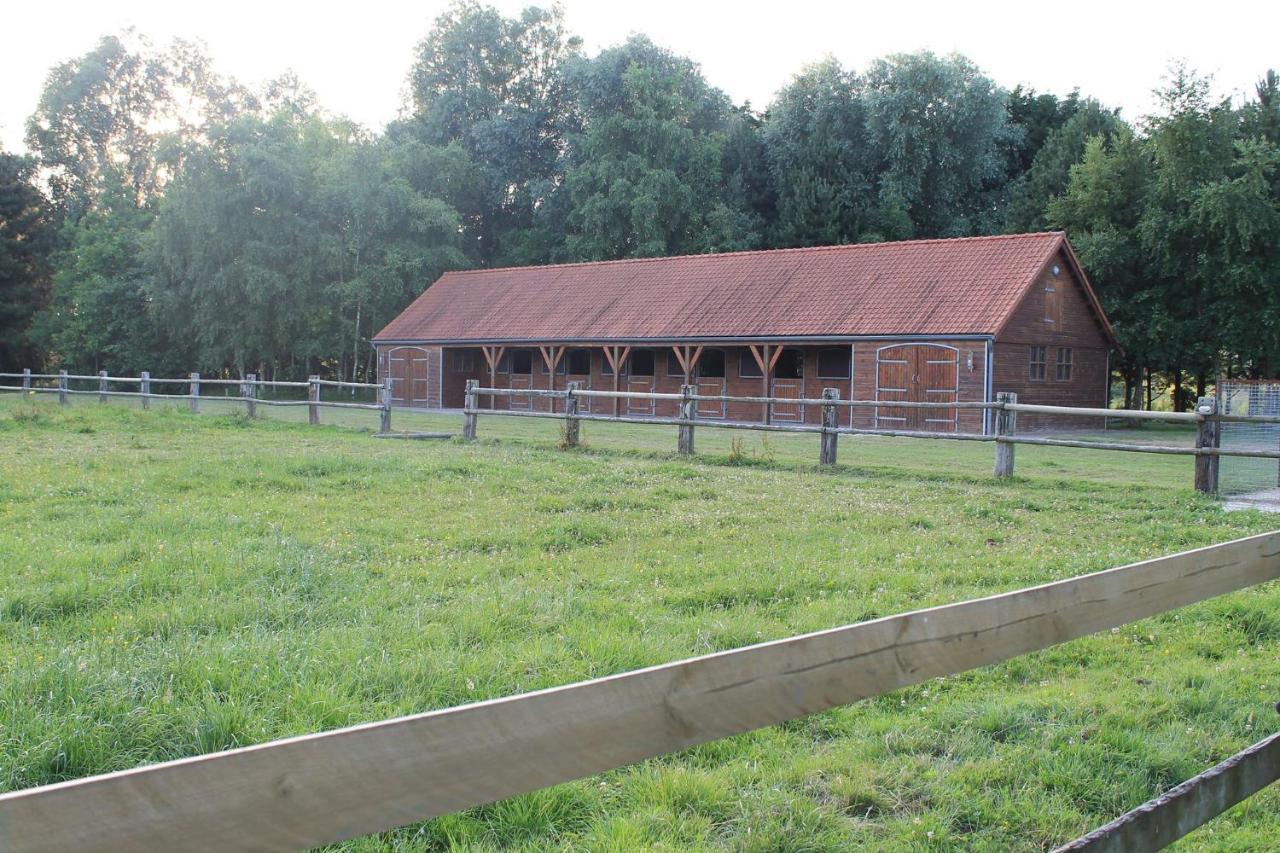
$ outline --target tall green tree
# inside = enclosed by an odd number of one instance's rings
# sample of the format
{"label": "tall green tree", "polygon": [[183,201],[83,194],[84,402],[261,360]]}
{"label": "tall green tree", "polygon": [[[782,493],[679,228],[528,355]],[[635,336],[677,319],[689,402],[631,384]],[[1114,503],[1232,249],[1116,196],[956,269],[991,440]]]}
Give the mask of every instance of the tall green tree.
{"label": "tall green tree", "polygon": [[1107,145],[1118,133],[1129,132],[1130,128],[1119,116],[1117,111],[1108,109],[1092,98],[1077,101],[1070,117],[1058,127],[1048,130],[1043,142],[1034,152],[1029,167],[1013,179],[1008,188],[1008,202],[1004,229],[1011,233],[1038,231],[1049,227],[1047,209],[1049,200],[1062,194],[1068,186],[1071,167],[1082,161],[1088,140],[1100,136]]}
{"label": "tall green tree", "polygon": [[874,160],[872,167],[882,203],[902,205],[914,226],[917,237],[944,237],[997,232],[1003,223],[1003,178],[1006,163],[1003,154],[1018,131],[1010,123],[1004,93],[969,60],[959,55],[943,57],[926,52],[893,56],[873,62],[864,78],[867,123]]}
{"label": "tall green tree", "polygon": [[1140,234],[1151,188],[1153,165],[1144,142],[1125,129],[1106,139],[1100,134],[1087,139],[1081,162],[1070,167],[1069,183],[1063,193],[1050,199],[1046,216],[1048,225],[1067,231],[1096,289],[1122,347],[1118,363],[1124,382],[1125,408],[1143,408],[1141,390],[1145,374],[1161,355],[1160,323],[1163,295],[1147,276],[1147,260]]}
{"label": "tall green tree", "polygon": [[577,260],[621,258],[743,249],[756,245],[755,224],[739,198],[727,193],[722,172],[732,112],[724,94],[707,85],[695,63],[659,48],[641,36],[572,67],[574,88],[586,128],[574,141],[563,189],[573,205],[566,224],[564,257]]}
{"label": "tall green tree", "polygon": [[[763,133],[772,180],[778,191],[777,216],[770,235],[773,246],[796,246],[856,242],[867,228],[869,212],[877,206],[866,108],[857,76],[841,67],[834,59],[830,58],[803,70],[779,94],[771,106]],[[888,233],[890,239],[902,234]]]}
{"label": "tall green tree", "polygon": [[215,74],[207,57],[193,44],[176,40],[167,51],[156,50],[146,39],[129,32],[103,38],[89,53],[55,66],[48,75],[36,110],[27,123],[26,142],[38,160],[60,217],[78,218],[120,173],[139,206],[155,195],[180,162],[184,142],[199,136],[208,121],[227,118],[243,109],[256,108],[256,100],[242,87]]}
{"label": "tall green tree", "polygon": [[64,248],[54,258],[57,267],[48,305],[35,321],[35,335],[57,364],[74,369],[136,375],[141,369],[161,373],[190,370],[190,353],[183,343],[180,329],[163,330],[149,308],[147,286],[150,274],[146,261],[146,238],[155,214],[147,207],[137,207],[132,186],[124,175],[110,172],[103,177],[105,187],[89,211],[78,220],[64,225]]}
{"label": "tall green tree", "polygon": [[439,17],[429,35],[420,43],[409,79],[416,125],[423,141],[435,147],[459,143],[474,162],[482,201],[466,224],[468,253],[481,264],[533,262],[545,258],[547,248],[524,240],[535,214],[559,181],[561,158],[576,121],[564,66],[580,55],[581,40],[566,31],[562,9],[529,7],[513,19],[471,0],[460,0]]}
{"label": "tall green tree", "polygon": [[52,243],[53,232],[45,199],[34,183],[34,164],[31,159],[0,151],[0,364],[7,365],[7,371],[26,366],[37,366],[38,351],[29,332],[32,319],[44,303],[47,296],[49,269],[48,256]]}

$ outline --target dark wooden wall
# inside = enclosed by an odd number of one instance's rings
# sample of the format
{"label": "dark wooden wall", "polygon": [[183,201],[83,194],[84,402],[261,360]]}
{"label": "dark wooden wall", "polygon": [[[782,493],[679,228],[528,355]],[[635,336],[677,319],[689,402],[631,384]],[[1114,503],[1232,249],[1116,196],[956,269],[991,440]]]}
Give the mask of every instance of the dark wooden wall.
{"label": "dark wooden wall", "polygon": [[[996,338],[994,349],[994,392],[1017,392],[1019,402],[1080,407],[1103,407],[1107,405],[1106,393],[1109,344],[1097,316],[1091,308],[1080,282],[1075,278],[1065,257],[1060,254],[1054,261],[1060,271],[1056,278],[1048,267],[1028,292],[1006,326]],[[1051,428],[1100,428],[1101,422],[1094,420],[1023,415],[1018,420],[1019,431]],[[1049,281],[1061,286],[1061,322],[1046,323],[1046,285]],[[1060,346],[1072,349],[1072,374],[1070,381],[1058,381],[1055,376],[1056,354]],[[1044,346],[1046,351],[1046,375],[1044,380],[1031,380],[1030,359],[1032,346]]]}

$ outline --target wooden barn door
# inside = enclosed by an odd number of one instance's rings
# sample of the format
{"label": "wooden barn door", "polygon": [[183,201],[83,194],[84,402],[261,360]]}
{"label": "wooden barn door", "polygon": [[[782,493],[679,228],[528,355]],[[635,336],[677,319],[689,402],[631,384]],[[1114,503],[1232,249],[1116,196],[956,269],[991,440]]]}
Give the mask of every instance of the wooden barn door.
{"label": "wooden barn door", "polygon": [[[779,358],[774,367],[774,376],[772,384],[772,397],[780,399],[799,399],[803,398],[804,382],[804,352],[798,348],[788,347],[783,349]],[[786,421],[803,421],[803,407],[799,404],[778,402],[773,404],[772,415],[775,420]]]}
{"label": "wooden barn door", "polygon": [[[591,375],[591,351],[586,349],[570,349],[563,357],[566,387],[568,382],[577,382],[580,390],[592,390]],[[578,402],[579,412],[588,414],[591,410],[592,397],[579,397]]]}
{"label": "wooden barn door", "polygon": [[413,347],[400,347],[389,351],[387,357],[388,371],[392,384],[392,404],[404,406],[431,406],[434,402],[430,396],[430,367],[426,351]]}
{"label": "wooden barn door", "polygon": [[391,382],[391,395],[393,404],[404,406],[409,405],[409,398],[411,390],[409,380],[408,355],[411,351],[403,348],[391,349],[387,354],[387,369]]}
{"label": "wooden barn door", "polygon": [[[653,393],[655,388],[656,358],[654,351],[647,349],[635,349],[630,353],[626,366],[626,390],[630,392],[645,393]],[[655,400],[640,398],[627,398],[626,412],[631,415],[653,416],[655,412]]]}
{"label": "wooden barn door", "polygon": [[409,406],[426,406],[430,404],[429,385],[429,365],[427,354],[422,350],[408,350]]}
{"label": "wooden barn door", "polygon": [[932,409],[892,406],[894,402],[956,403],[958,395],[958,351],[949,346],[921,344],[905,344],[882,347],[877,352],[877,377],[876,400],[890,404],[875,407],[876,428],[921,431],[955,431],[957,422],[957,408]]}
{"label": "wooden barn door", "polygon": [[[695,370],[695,386],[699,395],[714,396],[727,396],[726,375],[726,352],[721,349],[709,349],[702,352]],[[721,419],[725,417],[726,410],[724,401],[698,401],[696,415],[701,418]]]}

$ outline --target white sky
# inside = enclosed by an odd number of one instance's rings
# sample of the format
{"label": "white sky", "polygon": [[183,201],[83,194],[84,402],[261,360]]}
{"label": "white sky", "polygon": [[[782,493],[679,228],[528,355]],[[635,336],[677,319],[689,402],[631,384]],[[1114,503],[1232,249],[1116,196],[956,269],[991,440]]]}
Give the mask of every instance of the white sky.
{"label": "white sky", "polygon": [[[564,0],[569,28],[583,37],[590,54],[637,31],[701,63],[707,79],[739,102],[748,99],[760,109],[801,66],[831,53],[848,67],[861,68],[878,55],[923,49],[966,54],[1004,87],[1022,83],[1062,95],[1075,86],[1134,118],[1151,111],[1151,94],[1172,58],[1185,58],[1198,70],[1214,74],[1216,95],[1244,95],[1267,68],[1280,66],[1280,44],[1275,39],[1280,12],[1273,2],[1144,2],[1077,0],[1071,3],[850,0],[839,2],[800,0],[705,2],[698,0],[642,0],[638,2]],[[5,50],[0,53],[0,146],[20,151],[25,121],[35,107],[45,75],[53,64],[89,51],[98,38],[132,25],[161,46],[174,36],[203,41],[220,71],[256,85],[291,67],[317,93],[323,106],[377,129],[396,115],[414,48],[448,0],[279,3],[270,0],[191,2],[168,0],[73,0],[52,6],[25,2],[5,11]],[[525,0],[490,0],[509,15],[530,4]]]}

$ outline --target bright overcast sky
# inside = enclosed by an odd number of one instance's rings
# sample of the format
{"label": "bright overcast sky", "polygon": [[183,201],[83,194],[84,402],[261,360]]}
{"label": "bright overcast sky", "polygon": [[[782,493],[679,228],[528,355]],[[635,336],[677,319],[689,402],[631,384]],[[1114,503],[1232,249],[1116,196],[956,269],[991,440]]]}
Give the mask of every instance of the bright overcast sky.
{"label": "bright overcast sky", "polygon": [[[884,54],[925,49],[966,54],[1004,87],[1021,83],[1061,95],[1075,86],[1136,118],[1151,110],[1151,93],[1171,59],[1184,58],[1201,71],[1214,74],[1216,94],[1243,96],[1267,68],[1280,66],[1280,44],[1275,40],[1280,14],[1273,2],[1142,2],[1078,0],[1069,4],[1017,2],[819,2],[812,0],[705,2],[698,0],[643,0],[635,3],[564,0],[569,28],[583,37],[591,54],[637,31],[701,63],[706,77],[737,101],[749,100],[760,109],[801,66],[829,54],[855,69]],[[308,3],[147,0],[74,0],[59,4],[19,3],[5,11],[5,49],[0,54],[0,142],[7,150],[20,150],[24,123],[36,105],[44,77],[53,64],[88,51],[100,36],[133,26],[160,45],[175,36],[204,41],[219,70],[255,85],[291,67],[329,109],[377,129],[394,117],[400,105],[413,48],[448,1]],[[491,0],[509,15],[530,4],[525,0]]]}

